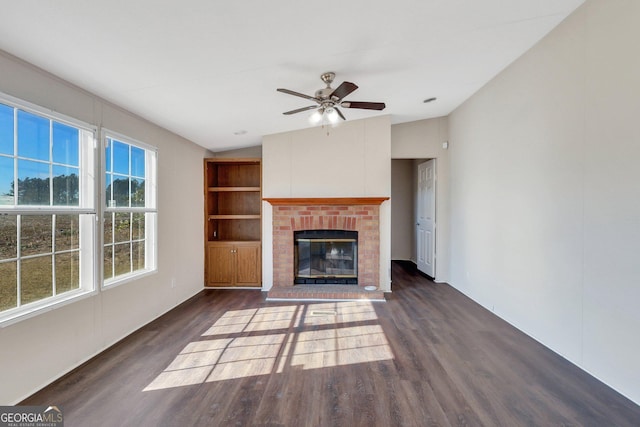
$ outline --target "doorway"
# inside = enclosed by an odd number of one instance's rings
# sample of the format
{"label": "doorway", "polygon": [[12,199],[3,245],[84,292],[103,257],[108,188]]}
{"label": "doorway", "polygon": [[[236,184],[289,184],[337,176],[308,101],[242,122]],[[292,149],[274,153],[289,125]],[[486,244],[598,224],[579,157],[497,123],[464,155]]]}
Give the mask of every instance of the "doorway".
{"label": "doorway", "polygon": [[[435,219],[436,203],[436,159],[392,159],[391,220],[391,259],[399,261],[409,261],[416,265],[420,264],[420,270],[430,277],[435,278],[437,268],[435,255],[436,233]],[[422,185],[420,177],[420,165],[429,165],[422,173]],[[421,196],[419,191],[422,186],[424,191]]]}

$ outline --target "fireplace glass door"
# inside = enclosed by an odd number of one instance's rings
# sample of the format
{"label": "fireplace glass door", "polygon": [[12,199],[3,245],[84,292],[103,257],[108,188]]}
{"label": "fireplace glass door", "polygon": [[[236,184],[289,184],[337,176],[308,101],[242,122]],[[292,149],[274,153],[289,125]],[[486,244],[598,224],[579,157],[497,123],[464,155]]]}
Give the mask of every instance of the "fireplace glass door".
{"label": "fireplace glass door", "polygon": [[357,284],[357,231],[333,230],[307,230],[294,232],[294,252],[295,284]]}

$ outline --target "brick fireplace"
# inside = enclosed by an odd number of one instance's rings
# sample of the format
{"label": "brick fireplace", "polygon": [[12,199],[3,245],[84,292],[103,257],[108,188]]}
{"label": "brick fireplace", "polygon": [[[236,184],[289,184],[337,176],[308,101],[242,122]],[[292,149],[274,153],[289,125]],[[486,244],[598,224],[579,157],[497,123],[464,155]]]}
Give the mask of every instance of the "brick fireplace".
{"label": "brick fireplace", "polygon": [[[379,211],[380,205],[388,197],[363,197],[361,198],[265,198],[273,207],[273,286],[269,293],[269,298],[283,298],[292,297],[326,299],[383,299],[382,291],[365,291],[366,286],[379,287],[380,258],[379,256],[380,230]],[[294,232],[303,230],[349,230],[358,232],[358,285],[294,285]]]}

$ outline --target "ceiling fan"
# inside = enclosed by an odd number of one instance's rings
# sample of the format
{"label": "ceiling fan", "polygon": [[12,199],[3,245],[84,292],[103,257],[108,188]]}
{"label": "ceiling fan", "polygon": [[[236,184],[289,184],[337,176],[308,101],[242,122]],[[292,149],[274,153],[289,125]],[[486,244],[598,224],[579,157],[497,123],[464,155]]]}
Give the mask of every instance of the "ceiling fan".
{"label": "ceiling fan", "polygon": [[294,114],[309,110],[316,109],[316,121],[320,121],[325,113],[331,122],[336,122],[338,116],[343,120],[347,120],[338,107],[347,108],[353,108],[375,110],[382,110],[386,107],[385,103],[379,102],[371,102],[345,101],[344,98],[358,88],[356,84],[346,81],[342,83],[335,89],[331,88],[331,84],[335,77],[335,72],[327,72],[320,75],[321,80],[326,84],[326,88],[320,89],[315,92],[315,96],[311,96],[283,88],[278,88],[277,91],[310,100],[315,101],[317,105],[313,105],[292,110],[282,113],[288,115]]}

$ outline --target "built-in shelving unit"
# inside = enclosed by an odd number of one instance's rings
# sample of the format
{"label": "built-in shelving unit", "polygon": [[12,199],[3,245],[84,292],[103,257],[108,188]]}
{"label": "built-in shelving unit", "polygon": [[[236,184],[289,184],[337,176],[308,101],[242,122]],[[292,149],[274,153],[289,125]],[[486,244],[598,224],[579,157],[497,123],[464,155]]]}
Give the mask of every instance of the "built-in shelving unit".
{"label": "built-in shelving unit", "polygon": [[261,162],[259,158],[211,158],[204,161],[205,192],[205,235],[206,253],[205,274],[206,286],[218,287],[223,286],[253,287],[261,285]]}

